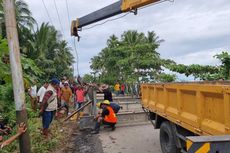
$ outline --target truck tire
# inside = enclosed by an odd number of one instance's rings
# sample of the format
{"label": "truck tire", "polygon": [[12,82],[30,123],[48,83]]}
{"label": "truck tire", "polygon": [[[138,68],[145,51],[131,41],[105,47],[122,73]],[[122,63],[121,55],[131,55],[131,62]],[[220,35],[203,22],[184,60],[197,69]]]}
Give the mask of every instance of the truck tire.
{"label": "truck tire", "polygon": [[172,129],[169,121],[166,121],[162,123],[160,127],[160,139],[161,149],[163,153],[180,153],[179,149],[177,148],[176,143],[174,137],[175,139],[175,135]]}

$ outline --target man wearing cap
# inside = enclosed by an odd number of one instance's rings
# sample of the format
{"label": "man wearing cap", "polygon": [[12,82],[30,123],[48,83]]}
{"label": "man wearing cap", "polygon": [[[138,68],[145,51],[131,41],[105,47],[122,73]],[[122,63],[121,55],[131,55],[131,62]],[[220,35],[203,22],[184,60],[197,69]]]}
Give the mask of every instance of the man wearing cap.
{"label": "man wearing cap", "polygon": [[68,116],[70,101],[71,103],[72,92],[71,87],[70,89],[68,81],[65,81],[64,83],[64,87],[61,88],[61,106],[66,108],[67,112],[66,112]]}
{"label": "man wearing cap", "polygon": [[92,130],[92,134],[98,134],[100,130],[100,127],[101,123],[105,125],[109,125],[112,129],[113,132],[115,130],[115,126],[117,122],[117,118],[115,113],[113,109],[110,105],[110,102],[108,100],[104,100],[100,105],[101,110],[102,108],[102,113],[98,115],[94,130],[93,132]]}
{"label": "man wearing cap", "polygon": [[44,96],[41,104],[40,113],[39,113],[42,117],[43,132],[42,130],[43,135],[47,138],[48,136],[48,129],[53,119],[54,114],[55,116],[55,112],[57,109],[57,90],[59,86],[59,82],[60,83],[58,79],[52,79],[48,87]]}

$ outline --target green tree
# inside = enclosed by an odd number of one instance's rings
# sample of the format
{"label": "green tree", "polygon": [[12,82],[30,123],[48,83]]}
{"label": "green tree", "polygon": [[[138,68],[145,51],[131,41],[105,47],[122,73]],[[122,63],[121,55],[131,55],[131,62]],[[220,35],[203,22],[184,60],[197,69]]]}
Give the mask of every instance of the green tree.
{"label": "green tree", "polygon": [[216,58],[221,61],[220,70],[220,74],[219,78],[221,78],[221,77],[226,80],[230,80],[230,55],[228,51],[225,51],[221,53],[214,56]]}
{"label": "green tree", "polygon": [[[16,14],[17,26],[19,34],[20,47],[21,59],[25,88],[29,88],[30,82],[36,80],[38,85],[53,76],[61,78],[64,75],[69,77],[73,76],[72,63],[74,62],[73,57],[71,53],[71,48],[69,48],[67,42],[62,40],[60,34],[55,28],[44,23],[40,27],[36,27],[36,22],[33,18],[28,6],[24,1],[20,0],[15,0],[16,10]],[[12,82],[10,69],[10,65],[8,45],[6,39],[6,34],[4,20],[4,14],[2,4],[2,0],[0,0],[1,4],[0,5],[0,61],[0,113],[7,121],[8,119],[10,125],[15,125],[16,123],[15,109]],[[40,141],[41,138],[39,133],[31,132],[32,150],[34,152],[47,152],[47,150],[51,150],[58,141],[57,139],[48,142],[42,143],[33,143]],[[26,93],[26,107],[28,115],[28,120],[30,131],[35,131],[42,125],[38,124],[41,122],[37,118],[37,114],[31,111],[30,107],[30,103],[28,101],[28,96]],[[18,151],[17,142],[14,142],[8,147],[3,150],[4,153],[13,152]],[[35,32],[34,29],[38,29]],[[14,128],[13,134],[15,130]]]}
{"label": "green tree", "polygon": [[132,30],[122,33],[120,40],[114,35],[110,36],[107,42],[107,46],[96,56],[91,59],[91,68],[98,76],[100,81],[106,83],[113,84],[117,80],[124,81],[130,83],[138,82],[142,81],[157,81],[159,75],[161,71],[161,63],[160,54],[155,51],[163,40],[159,39],[154,32],[150,32],[146,35],[143,33],[139,33],[136,31],[130,31]]}
{"label": "green tree", "polygon": [[92,83],[96,81],[94,76],[90,74],[85,74],[83,77],[83,81],[85,82],[89,82],[87,83],[91,82]]}
{"label": "green tree", "polygon": [[48,23],[42,23],[42,24],[37,30],[30,41],[29,42],[30,45],[28,46],[29,50],[27,52],[27,57],[28,57],[34,60],[38,67],[43,70],[45,75],[44,75],[40,78],[44,80],[51,78],[52,77],[61,77],[65,75],[65,76],[72,77],[73,75],[72,63],[74,62],[74,58],[70,51],[71,50],[68,46],[67,42],[62,40],[61,39],[59,35],[57,30],[53,27],[48,25]]}
{"label": "green tree", "polygon": [[[22,0],[15,0],[15,7],[16,19],[19,32],[19,36],[24,31],[22,30],[26,28],[33,29],[34,24],[36,24],[36,20],[32,17],[32,14],[30,10],[29,9],[28,5]],[[1,5],[0,6],[0,12],[1,34],[4,37],[2,38],[6,38],[5,22],[4,15],[3,5],[2,0],[0,0]]]}
{"label": "green tree", "polygon": [[165,67],[170,70],[177,73],[184,74],[187,76],[193,76],[196,78],[203,80],[214,80],[225,79],[225,80],[229,79],[230,61],[230,54],[227,52],[223,52],[221,53],[214,56],[214,57],[218,59],[221,63],[221,65],[217,66],[204,65],[194,64],[191,65],[177,64],[173,61],[167,60],[163,60],[164,66]]}
{"label": "green tree", "polygon": [[0,84],[2,84],[9,83],[11,80],[11,76],[9,62],[9,54],[7,40],[5,39],[0,38],[0,79],[1,83]]}
{"label": "green tree", "polygon": [[176,75],[174,74],[170,74],[162,73],[159,75],[159,79],[158,77],[159,82],[174,82],[176,79]]}

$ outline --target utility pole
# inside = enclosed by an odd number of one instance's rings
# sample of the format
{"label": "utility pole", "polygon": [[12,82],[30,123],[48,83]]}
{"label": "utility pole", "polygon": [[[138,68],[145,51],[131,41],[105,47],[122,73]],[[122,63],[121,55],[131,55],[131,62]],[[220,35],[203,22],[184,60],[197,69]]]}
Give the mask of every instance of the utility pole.
{"label": "utility pole", "polygon": [[[22,122],[26,123],[26,124],[28,128],[27,119],[27,115],[25,103],[24,83],[23,82],[22,69],[20,57],[19,45],[17,28],[15,12],[15,7],[14,0],[3,0],[3,4],[5,17],[5,23],[7,34],[8,45],[9,47],[10,61],[12,76],[14,96],[14,98],[16,109],[17,123],[21,123]],[[28,129],[19,139],[20,153],[31,153],[30,144],[30,139]]]}

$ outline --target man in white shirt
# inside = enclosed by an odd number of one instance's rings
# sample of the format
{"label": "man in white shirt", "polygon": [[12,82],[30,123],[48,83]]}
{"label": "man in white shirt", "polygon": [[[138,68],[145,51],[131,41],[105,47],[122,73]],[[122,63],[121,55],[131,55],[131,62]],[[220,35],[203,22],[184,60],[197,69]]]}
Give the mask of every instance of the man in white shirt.
{"label": "man in white shirt", "polygon": [[39,90],[37,94],[39,104],[40,103],[41,103],[45,94],[46,91],[49,85],[48,81],[47,83],[46,81],[44,84]]}
{"label": "man in white shirt", "polygon": [[49,127],[52,121],[54,116],[57,109],[58,104],[57,103],[57,90],[59,87],[59,85],[60,81],[58,80],[59,79],[53,78],[50,83],[46,91],[41,104],[39,115],[42,116],[42,120],[43,130],[42,134],[46,137],[44,138],[48,138],[49,131]]}

